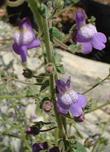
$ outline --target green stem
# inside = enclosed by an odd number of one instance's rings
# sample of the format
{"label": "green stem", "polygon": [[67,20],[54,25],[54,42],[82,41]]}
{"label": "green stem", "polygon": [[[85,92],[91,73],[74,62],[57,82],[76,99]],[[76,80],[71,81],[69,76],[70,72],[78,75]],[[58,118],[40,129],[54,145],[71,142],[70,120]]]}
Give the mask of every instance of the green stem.
{"label": "green stem", "polygon": [[[37,98],[37,95],[27,95],[29,96],[25,95],[26,96],[18,95],[13,95],[15,96],[11,95],[5,95],[3,96],[4,95],[0,96],[0,100],[7,99],[17,99],[30,98]],[[38,99],[39,99],[39,98],[38,97]]]}
{"label": "green stem", "polygon": [[20,139],[21,138],[17,135],[12,134],[3,132],[4,133],[0,132],[0,135],[3,136],[7,136]]}
{"label": "green stem", "polygon": [[[55,79],[54,74],[51,74],[50,77],[49,81],[50,83],[50,89],[51,95],[51,99],[54,105],[54,110],[56,118],[56,119],[58,126],[59,132],[58,130],[59,134],[58,132],[60,138],[64,137],[65,136],[64,133],[62,121],[61,117],[58,113],[56,108],[56,104],[55,100],[56,102],[55,95],[55,91],[54,87],[55,89],[54,83],[55,85]],[[52,63],[54,64],[53,54],[50,42],[50,38],[49,34],[48,23],[46,18],[45,17],[43,21],[44,29],[44,39],[47,55],[48,63]]]}
{"label": "green stem", "polygon": [[[40,15],[39,8],[39,3],[38,1],[30,0],[29,1],[29,2],[31,5],[31,7],[35,16],[37,19],[38,24],[40,29],[40,31],[42,27],[44,41],[46,50],[47,58],[47,62],[49,63],[53,63],[54,66],[54,62],[52,49],[50,41],[49,31],[48,24],[47,16],[43,17],[41,13]],[[52,73],[49,78],[50,86],[51,99],[54,105],[54,110],[55,114],[58,127],[58,132],[59,138],[64,138],[65,136],[63,124],[61,117],[57,111],[56,106],[56,104],[55,99],[56,101],[55,92],[55,75]],[[36,5],[36,9],[35,7]]]}
{"label": "green stem", "polygon": [[43,21],[43,28],[44,40],[47,54],[48,62],[52,63],[53,61],[52,48],[51,49],[50,39],[48,27],[48,22],[46,18],[44,18]]}
{"label": "green stem", "polygon": [[42,22],[42,19],[40,15],[39,10],[37,8],[37,4],[36,4],[38,0],[35,2],[35,0],[29,0],[28,2],[31,9],[35,17],[35,20],[37,18],[36,22],[38,26],[41,33],[42,33],[42,27],[43,29],[42,24],[43,26]]}
{"label": "green stem", "polygon": [[15,99],[13,98],[18,99],[26,98],[26,96],[15,96],[7,95],[3,95],[5,96],[0,96],[0,99]]}

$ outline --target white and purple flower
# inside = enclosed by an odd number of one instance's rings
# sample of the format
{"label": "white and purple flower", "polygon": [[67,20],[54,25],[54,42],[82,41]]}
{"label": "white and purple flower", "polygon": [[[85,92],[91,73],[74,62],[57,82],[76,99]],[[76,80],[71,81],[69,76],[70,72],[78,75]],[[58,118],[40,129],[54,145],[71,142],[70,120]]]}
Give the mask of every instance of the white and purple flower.
{"label": "white and purple flower", "polygon": [[92,48],[94,48],[98,50],[103,50],[105,48],[105,44],[107,41],[107,40],[106,36],[102,33],[97,31],[96,27],[95,26],[95,25],[88,23],[90,24],[86,24],[86,21],[87,17],[85,11],[82,9],[78,9],[77,13],[76,11],[76,19],[75,17],[77,29],[76,41],[78,45],[79,43],[82,47],[82,52],[85,54],[90,54],[88,53],[92,52]]}
{"label": "white and purple flower", "polygon": [[40,46],[41,43],[39,39],[36,38],[35,34],[29,19],[28,18],[24,18],[20,23],[19,28],[19,30],[15,32],[14,37],[14,41],[13,48],[14,52],[21,56],[22,62],[26,62],[27,60],[28,53],[28,49],[36,48]]}
{"label": "white and purple flower", "polygon": [[87,100],[85,96],[78,93],[73,90],[71,86],[71,82],[69,78],[68,80],[64,81],[65,80],[57,80],[56,83],[58,93],[57,94],[57,108],[60,113],[65,115],[69,112],[71,113],[74,118],[79,118],[79,121],[83,121],[83,117],[84,115],[83,110],[86,106],[87,102]]}

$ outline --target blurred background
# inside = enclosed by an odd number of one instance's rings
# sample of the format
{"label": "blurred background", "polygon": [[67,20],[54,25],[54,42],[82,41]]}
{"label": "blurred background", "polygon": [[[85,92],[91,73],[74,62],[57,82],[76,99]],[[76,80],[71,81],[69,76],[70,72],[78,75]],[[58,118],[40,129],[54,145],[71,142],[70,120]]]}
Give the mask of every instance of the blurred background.
{"label": "blurred background", "polygon": [[[32,23],[33,28],[37,30],[37,26],[33,17],[33,15],[28,5],[27,0],[0,0],[0,152],[30,152],[28,148],[28,142],[22,140],[23,136],[25,136],[25,130],[32,117],[35,116],[35,120],[41,120],[48,119],[48,115],[42,112],[42,111],[39,107],[40,101],[38,101],[42,99],[31,98],[30,96],[38,93],[38,86],[31,86],[30,83],[36,82],[35,79],[30,80],[23,77],[23,67],[18,57],[12,52],[13,35],[19,24],[20,20],[25,17],[29,17]],[[97,30],[106,34],[108,40],[105,49],[101,51],[96,51],[94,48],[93,52],[88,55],[84,55],[81,53],[76,53],[74,54],[65,49],[65,45],[63,48],[57,47],[56,46],[57,50],[62,57],[62,62],[64,65],[67,76],[71,76],[71,81],[72,79],[74,89],[82,93],[103,79],[107,76],[109,72],[110,62],[110,0],[60,0],[56,1],[48,0],[42,0],[49,8],[56,6],[60,7],[61,12],[58,12],[54,19],[54,25],[58,28],[60,32],[64,32],[65,35],[67,35],[75,23],[75,14],[78,8],[83,8],[86,12],[89,18],[87,22],[91,22],[96,24]],[[93,141],[98,137],[102,137],[99,144],[100,149],[96,152],[110,152],[110,124],[109,126],[110,118],[110,104],[109,106],[110,98],[110,79],[107,79],[104,83],[86,94],[88,98],[88,106],[86,110],[91,110],[92,112],[86,114],[84,124],[77,124],[77,128],[79,129],[83,136],[81,140],[88,148],[88,152],[91,148],[91,143],[87,143],[89,139]],[[40,73],[42,69],[39,65],[43,64],[39,57],[41,54],[35,50],[28,54],[30,55],[29,62],[29,68],[36,71],[36,73]],[[54,141],[53,137],[49,137],[47,133],[44,137],[38,136],[40,140],[52,138]],[[95,111],[91,109],[97,108],[97,106],[101,106],[102,104],[106,105]],[[74,42],[75,32],[77,31],[72,31],[72,42]],[[71,42],[69,41],[64,42],[67,48]],[[74,126],[71,127],[73,133],[75,131]],[[17,97],[17,99],[12,99],[13,95]],[[22,139],[17,138],[19,134]],[[36,114],[36,106],[39,110],[37,108],[37,117]],[[78,132],[76,131],[78,138],[79,138]],[[57,5],[53,3],[57,1]],[[7,120],[10,122],[7,124]]]}

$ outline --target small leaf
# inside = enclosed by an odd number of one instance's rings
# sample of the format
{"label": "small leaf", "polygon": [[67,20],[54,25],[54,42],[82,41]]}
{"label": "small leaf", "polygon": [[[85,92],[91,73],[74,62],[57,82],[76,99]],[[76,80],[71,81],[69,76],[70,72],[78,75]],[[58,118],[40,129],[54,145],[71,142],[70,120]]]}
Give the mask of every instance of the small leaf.
{"label": "small leaf", "polygon": [[80,1],[78,0],[65,0],[64,3],[65,1],[65,6],[78,3]]}
{"label": "small leaf", "polygon": [[60,54],[56,53],[54,53],[55,63],[56,66],[59,66],[61,63],[62,56]]}
{"label": "small leaf", "polygon": [[92,15],[90,19],[88,19],[88,22],[94,25],[95,25],[96,18],[93,16]]}
{"label": "small leaf", "polygon": [[80,143],[78,142],[76,142],[75,147],[75,151],[73,152],[87,152],[86,148]]}
{"label": "small leaf", "polygon": [[53,41],[53,38],[56,38],[62,42],[66,41],[65,40],[65,36],[66,38],[65,34],[55,27],[52,27],[50,30],[50,36]]}
{"label": "small leaf", "polygon": [[64,74],[65,73],[63,65],[60,65],[56,67],[57,71],[58,72]]}
{"label": "small leaf", "polygon": [[69,49],[71,53],[75,54],[77,52],[81,52],[81,46],[76,44],[73,44],[69,46],[68,49]]}

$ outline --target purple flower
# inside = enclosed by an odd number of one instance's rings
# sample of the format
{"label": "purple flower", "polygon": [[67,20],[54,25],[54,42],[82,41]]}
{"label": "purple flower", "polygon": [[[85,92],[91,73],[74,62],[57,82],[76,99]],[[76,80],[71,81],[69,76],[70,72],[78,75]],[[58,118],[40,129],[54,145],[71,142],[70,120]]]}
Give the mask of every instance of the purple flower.
{"label": "purple flower", "polygon": [[32,145],[32,152],[41,152],[39,151],[44,150],[48,149],[48,143],[46,142],[42,143],[36,143]]}
{"label": "purple flower", "polygon": [[28,53],[28,49],[35,48],[39,47],[41,43],[39,39],[36,38],[34,31],[28,18],[24,18],[21,22],[19,26],[19,30],[15,32],[14,36],[14,40],[13,49],[15,52],[16,53],[21,56],[22,62],[26,62],[27,60]]}
{"label": "purple flower", "polygon": [[59,148],[56,146],[54,148],[53,146],[50,150],[49,148],[49,152],[60,152]]}
{"label": "purple flower", "polygon": [[74,118],[79,118],[81,117],[82,119],[83,114],[84,116],[83,110],[85,107],[87,103],[87,100],[85,96],[78,93],[73,90],[71,86],[71,82],[69,78],[68,80],[64,81],[65,80],[57,80],[56,83],[58,93],[57,94],[57,107],[59,112],[65,115],[66,114],[69,112],[71,113]]}
{"label": "purple flower", "polygon": [[77,28],[77,32],[76,39],[77,43],[81,45],[82,47],[82,52],[85,54],[87,54],[91,52],[92,50],[92,48],[94,48],[98,50],[101,50],[105,48],[105,44],[107,41],[107,40],[106,36],[102,33],[97,31],[96,27],[94,27],[96,26],[89,23],[90,24],[86,24],[86,19],[87,17],[85,11],[83,9],[79,9],[76,13],[76,19],[75,17]]}

